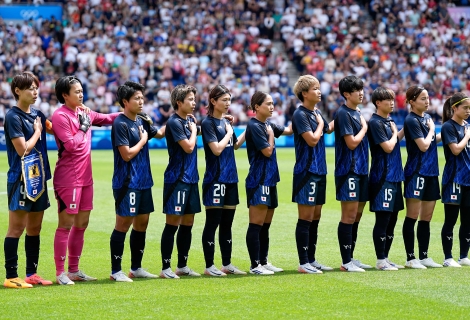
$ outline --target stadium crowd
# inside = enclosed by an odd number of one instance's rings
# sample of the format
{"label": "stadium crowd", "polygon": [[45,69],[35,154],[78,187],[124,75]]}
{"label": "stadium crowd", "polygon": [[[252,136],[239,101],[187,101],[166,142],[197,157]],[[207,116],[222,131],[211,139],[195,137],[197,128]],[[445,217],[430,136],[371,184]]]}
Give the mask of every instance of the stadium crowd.
{"label": "stadium crowd", "polygon": [[365,97],[363,115],[370,117],[375,109],[370,101],[370,95],[374,89],[381,85],[394,90],[396,94],[396,105],[395,120],[401,123],[408,112],[406,104],[405,89],[414,84],[424,85],[430,95],[430,113],[436,122],[442,117],[442,106],[445,99],[454,92],[470,90],[470,74],[468,49],[470,42],[470,22],[463,19],[457,24],[450,18],[446,2],[430,0],[411,1],[385,0],[378,0],[369,2],[367,15],[356,2],[346,7],[335,0],[326,6],[322,3],[315,6],[303,6],[303,2],[297,2],[298,6],[287,8],[281,22],[280,31],[290,57],[300,72],[314,75],[320,80],[324,106],[330,117],[343,99],[338,93],[338,81],[346,75],[353,74],[362,78],[365,83]]}
{"label": "stadium crowd", "polygon": [[[275,122],[282,124],[289,122],[298,104],[289,86],[287,73],[288,63],[273,45],[273,41],[283,40],[289,58],[293,60],[299,72],[311,74],[320,79],[323,98],[321,107],[330,118],[343,101],[338,90],[338,81],[347,74],[355,74],[365,80],[365,100],[361,109],[367,119],[375,110],[370,100],[370,93],[381,84],[396,91],[396,121],[401,122],[407,113],[404,90],[417,82],[428,89],[431,99],[430,113],[439,121],[442,102],[451,92],[470,89],[469,53],[464,49],[469,45],[470,23],[462,19],[458,25],[451,21],[445,3],[425,0],[416,1],[378,0],[366,4],[366,10],[355,1],[217,1],[195,2],[187,1],[77,0],[64,2],[64,16],[62,21],[38,19],[19,24],[0,22],[0,121],[15,102],[10,93],[9,84],[13,75],[21,70],[32,70],[41,79],[39,107],[49,118],[59,105],[54,93],[54,85],[59,75],[76,74],[84,84],[85,104],[93,110],[108,113],[119,109],[115,94],[117,87],[126,80],[138,81],[147,86],[145,110],[159,123],[164,124],[173,111],[170,106],[169,95],[173,87],[181,83],[193,84],[199,91],[196,117],[201,121],[206,115],[207,98],[211,87],[218,83],[226,85],[232,92],[231,112],[235,117],[235,124],[245,124],[252,115],[247,106],[255,90],[270,92],[275,101]],[[38,4],[49,1],[31,1]]]}

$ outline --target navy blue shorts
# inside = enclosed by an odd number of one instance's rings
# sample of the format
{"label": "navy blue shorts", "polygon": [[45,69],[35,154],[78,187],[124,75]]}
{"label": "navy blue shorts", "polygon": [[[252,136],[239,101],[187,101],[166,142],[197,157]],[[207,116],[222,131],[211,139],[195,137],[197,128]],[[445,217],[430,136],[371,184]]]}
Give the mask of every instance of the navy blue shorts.
{"label": "navy blue shorts", "polygon": [[277,186],[271,186],[273,187],[259,185],[257,188],[246,188],[247,202],[247,207],[261,205],[267,205],[269,209],[274,209],[278,207],[278,203]]}
{"label": "navy blue shorts", "polygon": [[404,203],[402,191],[402,182],[388,182],[386,181],[382,184],[369,184],[369,189],[370,211],[373,212],[383,211],[392,212],[398,212],[404,209]]}
{"label": "navy blue shorts", "polygon": [[180,215],[189,214],[193,214],[201,212],[201,208],[199,191],[197,183],[193,184],[185,183],[181,181],[178,181],[174,183],[165,183],[163,193],[163,213],[168,214]]}
{"label": "navy blue shorts", "polygon": [[35,202],[27,198],[24,188],[24,183],[19,180],[15,183],[7,183],[8,208],[12,211],[23,210],[27,212],[40,212],[45,210],[50,207],[50,203],[48,195],[47,184],[46,181],[44,187],[45,189],[43,193]]}
{"label": "navy blue shorts", "polygon": [[439,181],[437,176],[433,176],[431,177],[427,176],[423,176],[417,173],[416,172],[413,176],[406,178],[404,186],[405,190],[404,195],[405,198],[411,198],[418,199],[422,201],[435,201],[441,199],[440,192]]}
{"label": "navy blue shorts", "polygon": [[454,204],[459,205],[461,204],[462,194],[461,190],[463,186],[460,185],[454,182],[450,182],[442,186],[442,203],[449,204]]}
{"label": "navy blue shorts", "polygon": [[336,200],[340,201],[344,201],[365,202],[369,200],[368,187],[368,175],[359,175],[351,172],[346,175],[342,176],[335,176],[336,194]]}
{"label": "navy blue shorts", "polygon": [[292,197],[292,202],[294,202],[303,205],[308,205],[312,206],[325,204],[326,196],[326,175],[319,175],[308,172],[304,173],[294,174],[293,178]]}
{"label": "navy blue shorts", "polygon": [[203,185],[203,205],[206,206],[222,207],[225,206],[235,206],[239,204],[238,183],[227,183],[213,182],[215,183],[207,184]]}
{"label": "navy blue shorts", "polygon": [[113,190],[115,201],[115,208],[116,214],[123,217],[128,216],[134,217],[139,214],[148,214],[154,211],[154,207],[152,193],[151,188],[143,190],[130,189],[126,187],[122,188]]}

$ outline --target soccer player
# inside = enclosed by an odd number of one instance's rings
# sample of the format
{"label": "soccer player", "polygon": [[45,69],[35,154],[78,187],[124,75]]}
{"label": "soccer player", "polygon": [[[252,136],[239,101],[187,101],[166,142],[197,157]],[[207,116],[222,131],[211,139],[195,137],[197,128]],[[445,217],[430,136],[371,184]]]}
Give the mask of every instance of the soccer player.
{"label": "soccer player", "polygon": [[300,265],[298,271],[302,273],[316,274],[333,269],[316,261],[315,256],[317,241],[317,232],[320,219],[322,206],[325,202],[326,192],[326,179],[327,169],[324,138],[324,134],[333,132],[334,121],[329,125],[315,105],[321,101],[320,83],[316,78],[310,75],[304,75],[299,78],[294,86],[294,93],[303,104],[294,112],[292,120],[292,127],[294,135],[296,162],[294,168],[292,195],[292,201],[298,203],[298,219],[295,233]]}
{"label": "soccer player", "polygon": [[335,136],[335,171],[336,199],[341,202],[341,220],[338,226],[338,237],[342,261],[341,270],[351,272],[363,272],[372,266],[363,264],[358,260],[352,258],[356,243],[358,227],[365,204],[368,199],[368,154],[367,125],[365,120],[359,112],[358,107],[364,96],[362,80],[354,76],[347,76],[339,81],[339,90],[346,103],[339,107],[334,120]]}
{"label": "soccer player", "polygon": [[[195,96],[197,92],[194,87],[187,85],[177,85],[171,93],[171,103],[176,112],[168,120],[165,132],[169,157],[169,162],[164,174],[163,211],[166,215],[166,223],[162,233],[161,244],[162,270],[159,277],[177,279],[180,275],[195,276],[201,276],[187,266],[187,262],[192,236],[191,230],[194,223],[194,215],[201,211],[198,186],[197,153],[196,137],[199,131],[192,113],[196,106]],[[178,253],[178,265],[174,273],[171,268],[171,259],[174,243],[174,234],[178,231],[176,242]]]}
{"label": "soccer player", "polygon": [[[430,224],[436,201],[441,198],[438,178],[439,172],[437,150],[437,143],[441,141],[440,134],[436,136],[434,123],[429,114],[425,113],[429,106],[429,98],[427,90],[419,86],[411,86],[406,92],[406,98],[411,107],[409,115],[405,118],[404,129],[408,156],[404,171],[405,176],[404,191],[404,196],[406,200],[406,215],[402,230],[407,258],[405,268],[426,269],[426,267],[443,267],[435,262],[428,256],[428,250],[430,238]],[[416,259],[414,251],[414,226],[419,216],[420,220],[417,227],[417,235],[420,261]]]}
{"label": "soccer player", "polygon": [[394,230],[397,220],[398,212],[404,209],[404,205],[402,191],[402,182],[404,178],[399,141],[403,138],[404,134],[403,130],[398,131],[396,125],[389,115],[394,109],[395,94],[392,90],[380,87],[373,91],[371,99],[377,110],[372,116],[368,124],[368,138],[372,160],[369,178],[369,187],[370,211],[375,213],[376,220],[373,232],[373,238],[377,259],[376,268],[380,270],[389,271],[395,271],[404,267],[391,262],[388,258],[389,251],[394,238]]}
{"label": "soccer player", "polygon": [[250,107],[256,114],[248,123],[245,135],[247,152],[250,166],[246,181],[246,188],[247,202],[249,209],[249,225],[246,236],[246,241],[251,262],[250,274],[268,275],[284,271],[277,267],[268,262],[269,240],[269,230],[275,210],[278,204],[277,190],[276,186],[280,179],[276,157],[274,138],[279,136],[292,134],[292,127],[284,127],[266,121],[273,114],[274,106],[272,97],[268,94],[257,90],[252,97]]}
{"label": "soccer player", "polygon": [[[88,114],[80,109],[83,101],[83,91],[81,81],[76,76],[64,76],[57,80],[55,90],[58,101],[64,105],[55,111],[52,117],[53,129],[58,150],[58,160],[56,164],[53,181],[55,194],[58,204],[59,219],[54,240],[54,257],[56,268],[56,279],[58,284],[65,285],[73,285],[75,281],[92,281],[97,279],[84,274],[79,268],[79,262],[84,243],[84,233],[88,225],[90,213],[93,207],[93,184],[91,162],[91,125],[110,125],[120,113],[108,114],[102,114],[92,111]],[[68,273],[64,273],[64,266],[68,248]]]}
{"label": "soccer player", "polygon": [[[202,122],[201,128],[205,154],[206,166],[203,183],[203,201],[206,211],[206,220],[202,236],[202,242],[206,266],[204,274],[212,276],[225,276],[229,274],[247,274],[231,264],[232,242],[232,225],[236,208],[239,203],[238,190],[238,177],[235,159],[234,150],[238,149],[245,141],[245,132],[237,138],[230,123],[222,117],[228,112],[231,102],[231,93],[224,85],[216,85],[210,92],[209,96],[208,115]],[[215,240],[215,232],[219,227],[219,242],[222,259],[222,267],[220,271],[214,264]]]}
{"label": "soccer player", "polygon": [[[30,288],[34,285],[52,285],[51,281],[46,280],[37,274],[40,246],[40,234],[44,212],[50,205],[46,182],[44,186],[44,193],[35,201],[30,200],[26,195],[22,170],[22,157],[31,153],[41,153],[43,161],[45,178],[46,181],[52,179],[46,146],[46,116],[40,111],[31,107],[35,102],[38,96],[39,79],[31,72],[23,72],[14,77],[11,83],[11,91],[18,105],[14,107],[5,116],[5,138],[9,168],[7,175],[7,187],[9,214],[8,230],[4,242],[4,249],[6,276],[4,286],[8,288]],[[26,279],[19,278],[17,273],[18,263],[18,246],[19,240],[25,229],[26,275]]]}
{"label": "soccer player", "polygon": [[[470,179],[469,174],[470,170],[470,130],[466,121],[470,114],[470,98],[463,93],[457,93],[445,101],[443,109],[443,124],[441,130],[441,134],[444,147],[444,152],[446,161],[442,178],[442,201],[444,205],[445,220],[442,228],[441,235],[442,243],[445,259],[443,265],[446,267],[453,267],[470,266],[470,261],[468,258],[469,244],[466,240],[470,238]],[[460,257],[457,264],[452,255],[453,235],[453,230],[459,214],[459,209],[461,223],[459,232],[460,252]]]}
{"label": "soccer player", "polygon": [[[115,119],[112,128],[112,139],[114,158],[114,170],[112,187],[115,200],[116,218],[116,224],[110,239],[112,271],[110,279],[119,282],[132,282],[132,278],[159,278],[141,267],[145,244],[149,215],[154,209],[151,187],[153,183],[150,165],[149,150],[147,141],[153,137],[158,138],[164,138],[165,126],[160,129],[151,125],[151,118],[142,118],[145,87],[139,83],[128,81],[118,88],[117,93],[118,102],[125,111]],[[121,270],[121,265],[126,234],[132,224],[133,228],[130,235],[131,269],[128,276]]]}

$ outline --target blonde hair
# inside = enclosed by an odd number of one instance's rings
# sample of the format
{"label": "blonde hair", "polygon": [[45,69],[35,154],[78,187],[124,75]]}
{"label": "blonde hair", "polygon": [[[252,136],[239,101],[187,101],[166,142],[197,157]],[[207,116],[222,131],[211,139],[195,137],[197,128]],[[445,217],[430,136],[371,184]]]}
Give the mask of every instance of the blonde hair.
{"label": "blonde hair", "polygon": [[300,77],[299,77],[295,84],[294,85],[293,90],[298,99],[303,102],[304,100],[302,93],[303,92],[307,92],[310,88],[312,85],[319,84],[319,83],[318,79],[311,75],[304,75]]}

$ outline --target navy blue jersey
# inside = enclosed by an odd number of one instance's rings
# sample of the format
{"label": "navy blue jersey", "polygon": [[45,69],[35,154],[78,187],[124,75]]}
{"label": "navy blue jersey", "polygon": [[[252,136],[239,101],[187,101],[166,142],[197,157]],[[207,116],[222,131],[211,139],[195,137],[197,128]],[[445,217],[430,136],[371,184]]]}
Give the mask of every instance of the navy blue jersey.
{"label": "navy blue jersey", "polygon": [[470,168],[470,140],[460,154],[456,156],[452,153],[449,147],[449,144],[454,143],[458,144],[465,137],[465,127],[451,119],[442,125],[441,132],[442,141],[444,146],[444,153],[446,161],[443,173],[442,181],[443,185],[448,183],[453,182],[466,186],[470,186],[470,176],[469,172]]}
{"label": "navy blue jersey", "polygon": [[360,112],[352,109],[343,104],[338,110],[334,119],[335,131],[335,176],[342,176],[348,174],[349,172],[353,172],[359,175],[368,175],[368,156],[369,154],[367,134],[353,151],[349,149],[343,136],[350,135],[356,136],[362,128],[360,115]]}
{"label": "navy blue jersey", "polygon": [[246,179],[246,188],[255,188],[259,185],[268,186],[275,186],[280,179],[276,157],[276,151],[275,147],[270,157],[265,157],[261,151],[263,149],[269,147],[269,138],[266,125],[270,125],[276,138],[280,136],[284,131],[285,127],[272,124],[268,121],[265,123],[261,122],[255,118],[252,118],[248,123],[245,135],[247,152],[250,166],[247,178]]}
{"label": "navy blue jersey", "polygon": [[[292,126],[294,134],[296,161],[294,168],[294,174],[298,174],[302,172],[307,171],[319,175],[327,175],[327,170],[324,137],[323,135],[327,133],[328,129],[328,123],[318,110],[312,111],[302,106],[301,106],[293,113]],[[315,147],[310,147],[302,136],[303,133],[310,131],[313,133],[317,130],[318,124],[316,120],[316,114],[322,116],[324,124],[323,131],[319,141]]]}
{"label": "navy blue jersey", "polygon": [[197,148],[195,147],[192,153],[189,154],[185,152],[178,142],[179,141],[187,139],[189,140],[191,136],[191,131],[189,128],[189,121],[180,117],[179,115],[175,113],[169,119],[166,125],[165,135],[167,143],[167,147],[169,156],[169,162],[164,174],[164,183],[173,183],[179,180],[189,184],[197,183],[199,181],[199,177],[197,167]]}
{"label": "navy blue jersey", "polygon": [[226,135],[226,127],[227,120],[223,119],[219,119],[209,116],[202,121],[201,128],[205,154],[206,166],[203,183],[211,183],[216,180],[222,183],[234,183],[238,182],[238,178],[234,152],[234,144],[237,140],[235,133],[225,148],[219,156],[214,155],[209,146],[209,142],[220,142]]}
{"label": "navy blue jersey", "polygon": [[430,115],[426,114],[422,117],[411,111],[407,117],[405,118],[404,129],[408,156],[404,171],[405,171],[405,177],[411,176],[415,173],[419,173],[423,176],[438,176],[439,174],[437,148],[437,144],[434,135],[430,145],[426,152],[422,152],[414,140],[418,138],[426,138],[429,132],[427,124],[428,119],[431,119]]}
{"label": "navy blue jersey", "polygon": [[124,186],[131,189],[140,190],[148,189],[153,186],[153,182],[151,173],[148,143],[146,143],[136,156],[128,162],[124,161],[119,151],[119,146],[127,146],[130,148],[134,147],[140,140],[139,126],[142,126],[148,133],[149,140],[157,134],[158,128],[152,127],[138,116],[135,122],[121,113],[113,122],[111,135],[114,158],[114,170],[112,184],[112,189],[120,189]]}
{"label": "navy blue jersey", "polygon": [[399,182],[404,181],[404,174],[401,157],[400,146],[398,141],[391,153],[386,153],[380,145],[382,143],[390,140],[393,135],[391,127],[391,122],[394,122],[390,117],[385,119],[377,114],[373,114],[368,124],[368,139],[370,147],[372,161],[370,171],[369,180],[371,183],[386,182]]}
{"label": "navy blue jersey", "polygon": [[[22,173],[21,164],[21,157],[16,151],[12,142],[12,139],[22,137],[27,141],[33,136],[34,132],[33,125],[36,118],[40,116],[43,129],[41,133],[41,139],[39,139],[34,147],[42,154],[46,181],[51,179],[51,174],[47,151],[46,140],[46,116],[40,111],[31,107],[30,109],[30,113],[26,113],[17,107],[14,107],[6,114],[4,127],[9,169],[7,175],[7,183],[15,183],[20,177]],[[32,146],[28,146],[28,149],[31,150]]]}

